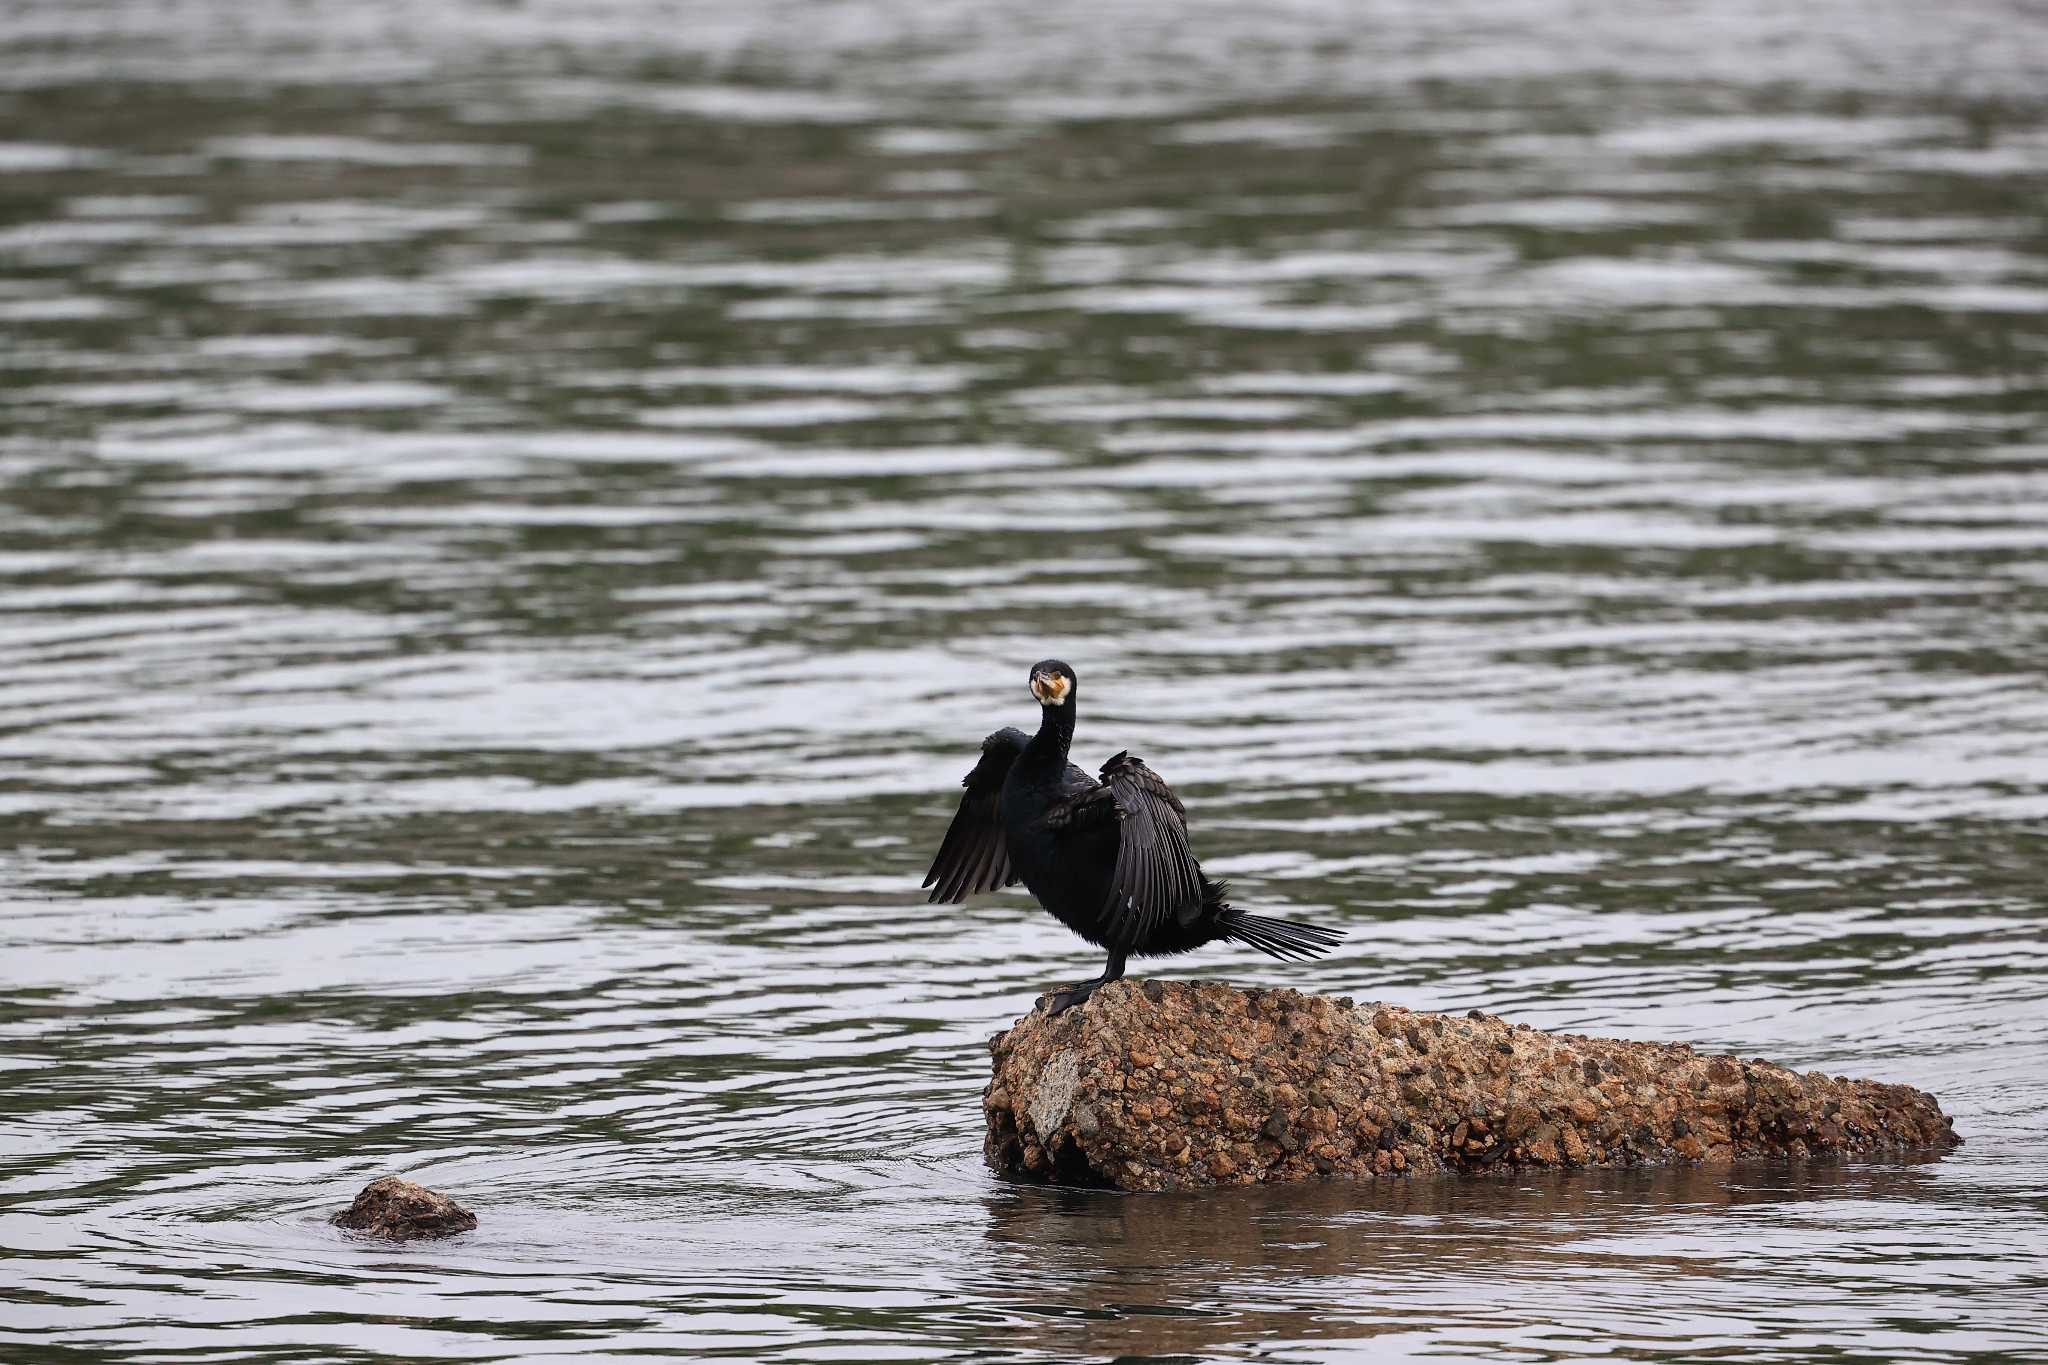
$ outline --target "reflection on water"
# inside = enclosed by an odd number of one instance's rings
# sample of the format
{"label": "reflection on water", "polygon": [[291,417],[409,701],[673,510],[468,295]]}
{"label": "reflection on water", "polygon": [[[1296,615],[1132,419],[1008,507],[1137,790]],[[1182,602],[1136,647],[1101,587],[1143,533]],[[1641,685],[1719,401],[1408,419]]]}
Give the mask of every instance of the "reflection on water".
{"label": "reflection on water", "polygon": [[[1081,1191],[1007,1190],[990,1198],[992,1262],[1036,1283],[1067,1281],[1052,1302],[1024,1303],[1025,1339],[1049,1354],[1205,1356],[1245,1341],[1292,1344],[1307,1359],[1370,1338],[1380,1355],[1427,1351],[1568,1356],[1626,1338],[1639,1350],[1742,1351],[1763,1334],[1789,1357],[1810,1357],[1840,1341],[1839,1295],[1857,1290],[1899,1294],[1958,1279],[2015,1293],[2031,1280],[1981,1254],[1929,1257],[1900,1218],[1936,1195],[1924,1171],[1903,1164],[1847,1168],[1529,1174],[1506,1181],[1437,1182],[1122,1198]],[[1772,1246],[1792,1228],[1811,1234],[1816,1222],[1857,1239],[1855,1249]]]}
{"label": "reflection on water", "polygon": [[[1418,1355],[1901,1359],[2048,1352],[2029,1299],[2048,1287],[2048,970],[2041,885],[2048,658],[2048,133],[2038,21],[1998,7],[1608,14],[1530,4],[1377,11],[1045,6],[1009,15],[861,4],[239,7],[235,16],[113,1],[17,7],[0,41],[0,1257],[0,1355],[91,1360],[725,1355],[870,1359]],[[1140,750],[1187,795],[1201,853],[1251,904],[1351,929],[1339,956],[1292,968],[1220,948],[1181,969],[1729,1050],[1934,1089],[1970,1142],[1948,1161],[1127,1197],[999,1186],[977,1160],[986,1039],[1045,986],[1095,969],[1084,948],[1013,895],[941,914],[914,890],[981,734],[1030,719],[1023,666],[1056,652],[1088,677],[1083,756]],[[394,1250],[341,1238],[323,1216],[387,1169],[451,1189],[485,1219],[455,1243]]]}

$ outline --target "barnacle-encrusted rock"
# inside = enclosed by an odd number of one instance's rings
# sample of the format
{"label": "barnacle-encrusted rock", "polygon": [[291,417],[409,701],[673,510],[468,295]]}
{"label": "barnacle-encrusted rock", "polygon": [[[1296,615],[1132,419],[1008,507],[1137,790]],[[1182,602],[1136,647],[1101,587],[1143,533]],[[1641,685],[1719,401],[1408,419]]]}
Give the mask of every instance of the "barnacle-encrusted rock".
{"label": "barnacle-encrusted rock", "polygon": [[1450,1016],[1281,990],[1241,990],[1222,983],[1126,980],[1102,988],[1085,1004],[1049,1018],[1040,1007],[991,1042],[995,1074],[984,1095],[987,1162],[999,1172],[1039,1181],[1147,1190],[1523,1166],[1723,1163],[1748,1156],[1798,1156],[1954,1146],[1961,1141],[1931,1095],[1907,1086],[1799,1073],[1763,1061],[1696,1055],[1690,1047],[1548,1033],[1481,1014]]}
{"label": "barnacle-encrusted rock", "polygon": [[368,1183],[348,1208],[334,1215],[332,1223],[345,1229],[394,1238],[441,1237],[476,1228],[477,1217],[441,1193],[395,1176],[385,1176]]}

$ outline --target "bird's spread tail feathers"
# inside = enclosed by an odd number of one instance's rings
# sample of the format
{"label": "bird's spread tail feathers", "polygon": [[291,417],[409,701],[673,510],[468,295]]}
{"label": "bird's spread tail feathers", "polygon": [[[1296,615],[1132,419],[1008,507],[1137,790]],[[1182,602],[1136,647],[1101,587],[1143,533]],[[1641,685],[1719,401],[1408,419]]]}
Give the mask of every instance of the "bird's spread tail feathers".
{"label": "bird's spread tail feathers", "polygon": [[[1345,938],[1342,931],[1305,923],[1248,913],[1224,904],[1218,920],[1224,938],[1250,946],[1274,958],[1284,960],[1305,960],[1322,956]],[[1215,899],[1221,902],[1223,887],[1215,883]]]}

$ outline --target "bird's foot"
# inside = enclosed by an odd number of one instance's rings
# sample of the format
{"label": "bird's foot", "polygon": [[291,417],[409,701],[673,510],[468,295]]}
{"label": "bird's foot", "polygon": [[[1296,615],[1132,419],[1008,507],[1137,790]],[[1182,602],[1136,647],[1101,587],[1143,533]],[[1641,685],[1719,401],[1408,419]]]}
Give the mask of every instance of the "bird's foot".
{"label": "bird's foot", "polygon": [[1112,952],[1102,974],[1076,986],[1050,993],[1047,999],[1046,1012],[1049,1017],[1086,1001],[1101,987],[1123,978],[1126,954]]}
{"label": "bird's foot", "polygon": [[1104,983],[1097,980],[1083,983],[1077,986],[1050,993],[1046,998],[1045,1010],[1048,1017],[1057,1015],[1069,1008],[1085,1002]]}

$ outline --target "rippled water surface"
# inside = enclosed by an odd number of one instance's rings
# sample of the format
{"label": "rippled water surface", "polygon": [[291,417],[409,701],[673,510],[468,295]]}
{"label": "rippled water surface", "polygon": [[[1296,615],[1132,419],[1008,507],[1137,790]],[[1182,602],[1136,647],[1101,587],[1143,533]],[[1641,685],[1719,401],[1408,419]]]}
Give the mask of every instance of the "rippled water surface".
{"label": "rippled water surface", "polygon": [[[1125,5],[249,3],[26,0],[0,17],[0,1357],[30,1361],[622,1358],[2018,1358],[2048,1354],[2048,415],[2048,19],[2024,5]],[[1082,675],[1081,758],[1136,748],[1186,794],[1198,850],[1248,904],[1348,928],[1346,948],[1309,968],[1219,948],[1171,969],[1703,1046],[1932,1088],[1969,1140],[1951,1159],[1130,1197],[1007,1187],[979,1164],[986,1037],[1098,959],[1017,894],[936,910],[915,889],[983,733],[1032,719],[1025,667],[1056,652]],[[455,1242],[397,1249],[346,1239],[323,1221],[369,1177],[392,1170],[456,1192],[484,1221]]]}

